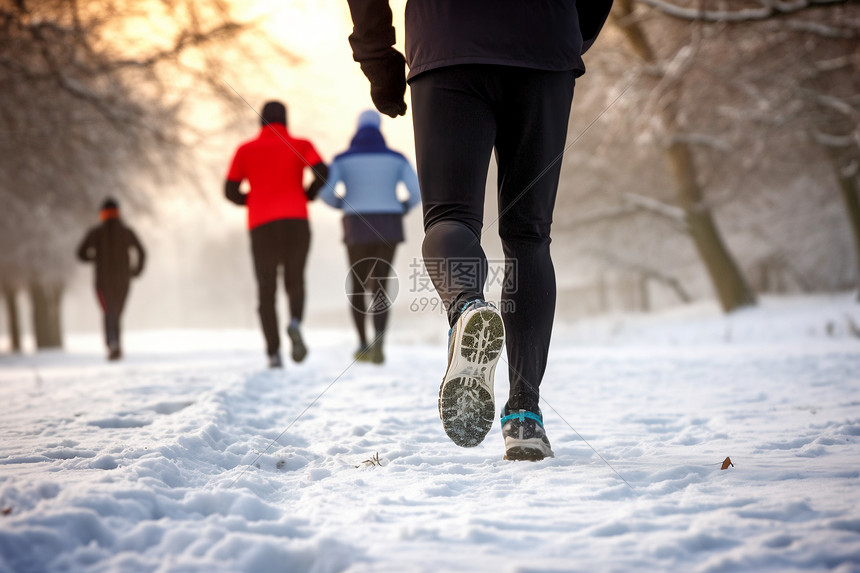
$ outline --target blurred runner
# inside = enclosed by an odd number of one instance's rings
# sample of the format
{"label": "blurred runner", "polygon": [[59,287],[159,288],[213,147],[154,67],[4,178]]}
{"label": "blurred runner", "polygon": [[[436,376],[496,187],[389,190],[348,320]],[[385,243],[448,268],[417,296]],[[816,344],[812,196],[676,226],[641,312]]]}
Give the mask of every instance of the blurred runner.
{"label": "blurred runner", "polygon": [[[283,280],[289,303],[290,320],[286,329],[292,345],[291,357],[296,362],[301,362],[308,353],[300,331],[305,302],[304,270],[310,243],[307,202],[313,199],[325,180],[328,170],[310,141],[292,137],[288,132],[286,107],[279,101],[270,101],[264,105],[261,115],[262,129],[257,137],[242,144],[236,151],[225,182],[225,196],[237,205],[247,206],[255,273],[258,286],[258,308],[270,367],[279,369],[283,365],[280,352],[280,340],[276,307],[276,290],[279,268],[283,273]],[[316,179],[307,189],[302,188],[305,169],[311,169]],[[247,179],[251,187],[247,193],[241,192],[241,182]]]}
{"label": "blurred runner", "polygon": [[[392,302],[386,287],[397,244],[404,240],[402,217],[420,202],[418,180],[415,171],[403,155],[388,148],[380,131],[380,115],[369,109],[359,116],[357,130],[348,149],[336,157],[331,165],[327,184],[320,193],[320,198],[333,207],[344,211],[343,223],[344,237],[350,266],[351,288],[349,294],[352,313],[360,344],[354,356],[359,360],[380,364],[384,362],[383,346],[389,311]],[[364,325],[368,314],[373,316],[375,336],[369,345]],[[401,202],[397,196],[397,184],[402,181],[409,192],[409,198]],[[335,187],[341,180],[346,187],[342,197],[335,194]],[[366,306],[365,293],[370,294],[370,305]]]}
{"label": "blurred runner", "polygon": [[[133,230],[122,221],[117,200],[108,197],[103,203],[100,210],[101,223],[88,231],[77,251],[78,258],[82,261],[95,263],[95,284],[97,296],[104,315],[104,330],[109,360],[119,360],[122,356],[120,329],[120,321],[129,290],[131,277],[139,277],[144,268],[145,256],[144,248]],[[129,254],[134,251],[134,258]]]}

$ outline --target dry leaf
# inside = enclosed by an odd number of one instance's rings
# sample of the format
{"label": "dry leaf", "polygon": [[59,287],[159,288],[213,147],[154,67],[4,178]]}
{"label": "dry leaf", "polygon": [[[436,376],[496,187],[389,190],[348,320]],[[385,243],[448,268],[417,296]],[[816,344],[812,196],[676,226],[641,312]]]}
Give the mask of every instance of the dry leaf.
{"label": "dry leaf", "polygon": [[2,513],[2,515],[7,515],[11,514],[12,510],[12,507],[7,507],[0,510],[0,513]]}
{"label": "dry leaf", "polygon": [[722,463],[721,470],[726,470],[729,466],[734,467],[734,465],[731,460],[730,457],[726,457],[724,461]]}

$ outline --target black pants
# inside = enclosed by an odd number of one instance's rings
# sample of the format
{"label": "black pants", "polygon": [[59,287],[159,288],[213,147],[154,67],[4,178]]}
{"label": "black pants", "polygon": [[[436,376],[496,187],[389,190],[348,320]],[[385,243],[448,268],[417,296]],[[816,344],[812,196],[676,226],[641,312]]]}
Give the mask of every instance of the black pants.
{"label": "black pants", "polygon": [[270,356],[280,350],[280,340],[276,308],[276,288],[279,268],[283,267],[283,280],[288,299],[291,319],[301,320],[303,316],[305,292],[304,281],[304,270],[310,243],[310,229],[307,219],[283,219],[264,224],[251,230],[252,251],[258,288],[258,310],[267,347],[267,352]]}
{"label": "black pants", "polygon": [[[486,258],[480,243],[483,221],[484,192],[491,152],[495,151],[498,168],[498,227],[506,260],[506,276],[500,305],[507,333],[507,351],[510,379],[509,408],[537,411],[539,399],[539,386],[545,371],[555,309],[556,283],[550,252],[550,231],[575,81],[574,72],[551,72],[503,66],[463,65],[436,69],[417,76],[411,83],[412,105],[418,171],[424,210],[425,237],[423,247],[425,265],[440,296],[449,310],[449,322],[454,323],[464,302],[482,296],[487,273]],[[450,264],[460,259],[463,265]]]}
{"label": "black pants", "polygon": [[[393,300],[388,289],[388,279],[397,244],[391,243],[375,242],[371,243],[347,245],[347,250],[350,267],[351,285],[349,296],[354,323],[362,346],[367,346],[365,327],[367,315],[371,314],[377,338],[385,333],[388,317],[388,311]],[[370,295],[370,308],[366,304],[366,294]]]}
{"label": "black pants", "polygon": [[104,326],[105,342],[108,347],[117,349],[121,348],[120,326],[120,321],[129,289],[129,283],[118,282],[114,284],[104,285],[97,285],[96,289],[98,299],[103,311],[104,317]]}

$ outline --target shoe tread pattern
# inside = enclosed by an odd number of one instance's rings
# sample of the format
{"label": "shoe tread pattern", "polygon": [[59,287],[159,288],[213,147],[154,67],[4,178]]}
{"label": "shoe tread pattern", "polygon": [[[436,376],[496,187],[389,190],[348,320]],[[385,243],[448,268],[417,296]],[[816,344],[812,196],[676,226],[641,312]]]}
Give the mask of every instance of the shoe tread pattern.
{"label": "shoe tread pattern", "polygon": [[544,459],[547,457],[554,457],[551,451],[548,456],[541,447],[519,446],[515,446],[507,449],[504,458],[505,460],[520,461],[539,461]]}
{"label": "shoe tread pattern", "polygon": [[481,309],[468,316],[463,331],[460,346],[460,358],[456,360],[456,371],[447,373],[440,388],[439,407],[444,429],[451,440],[460,447],[474,447],[480,444],[494,424],[495,412],[492,378],[496,363],[504,345],[504,327],[500,314],[490,309]]}
{"label": "shoe tread pattern", "polygon": [[487,364],[495,361],[501,352],[504,342],[504,328],[502,320],[499,314],[490,310],[481,310],[471,315],[464,329],[463,340],[461,346],[461,356],[473,364]]}

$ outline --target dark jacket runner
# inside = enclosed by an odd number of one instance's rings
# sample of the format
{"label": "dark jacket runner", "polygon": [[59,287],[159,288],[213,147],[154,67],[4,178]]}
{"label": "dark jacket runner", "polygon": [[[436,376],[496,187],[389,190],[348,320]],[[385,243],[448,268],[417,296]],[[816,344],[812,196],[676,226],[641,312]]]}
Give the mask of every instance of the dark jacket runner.
{"label": "dark jacket runner", "polygon": [[[145,251],[136,234],[117,217],[109,218],[90,230],[78,248],[77,255],[80,260],[86,262],[95,261],[95,282],[97,290],[101,293],[121,292],[127,290],[132,276],[137,276],[143,271],[145,260]],[[134,267],[131,266],[130,249],[136,250],[136,259]]]}
{"label": "dark jacket runner", "polygon": [[[612,4],[611,0],[531,0],[409,0],[405,14],[406,38],[406,58],[409,68],[409,79],[431,69],[460,64],[496,64],[551,71],[577,70],[579,76],[586,70],[581,57],[590,47],[605,22]],[[348,0],[355,28],[349,39],[355,60],[359,62],[387,57],[396,40],[388,0]]]}
{"label": "dark jacket runner", "polygon": [[[131,278],[140,275],[144,268],[145,252],[142,245],[134,232],[121,221],[115,201],[107,200],[106,207],[101,210],[102,223],[88,232],[78,249],[77,255],[80,260],[86,262],[95,262],[95,284],[98,298],[104,314],[104,324],[105,342],[110,350],[109,359],[114,360],[121,358],[120,321],[129,290]],[[135,251],[134,266],[130,254],[131,250]]]}

